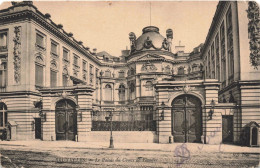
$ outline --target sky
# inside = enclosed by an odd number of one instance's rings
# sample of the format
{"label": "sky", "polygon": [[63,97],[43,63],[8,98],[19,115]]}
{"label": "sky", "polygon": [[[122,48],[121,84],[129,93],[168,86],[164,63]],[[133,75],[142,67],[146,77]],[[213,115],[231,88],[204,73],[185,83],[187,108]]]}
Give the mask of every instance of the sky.
{"label": "sky", "polygon": [[[198,2],[188,1],[180,2],[182,1],[154,1],[150,2],[140,1],[130,1],[126,2],[114,1],[101,1],[97,2],[85,1],[34,1],[33,3],[43,14],[47,13],[51,14],[51,19],[57,24],[62,24],[65,31],[74,33],[75,40],[82,41],[84,46],[90,47],[90,49],[97,48],[97,52],[105,51],[114,56],[121,56],[121,50],[126,49],[126,45],[129,48],[130,43],[128,34],[133,31],[138,38],[142,33],[143,28],[150,25],[158,27],[160,30],[160,34],[166,37],[166,30],[170,27],[173,31],[173,46],[179,45],[180,40],[182,45],[185,45],[185,52],[190,52],[201,43],[204,43],[212,21],[218,2],[219,1],[202,1]],[[4,2],[0,6],[0,10],[11,6],[11,2]]]}

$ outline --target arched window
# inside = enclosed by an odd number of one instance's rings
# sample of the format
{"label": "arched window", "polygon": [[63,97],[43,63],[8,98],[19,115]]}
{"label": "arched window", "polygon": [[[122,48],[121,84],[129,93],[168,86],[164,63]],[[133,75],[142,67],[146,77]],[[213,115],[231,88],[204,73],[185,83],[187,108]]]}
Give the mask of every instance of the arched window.
{"label": "arched window", "polygon": [[105,94],[104,95],[104,100],[107,101],[112,101],[112,88],[110,84],[107,84],[104,89]]}
{"label": "arched window", "polygon": [[119,95],[119,101],[125,101],[125,87],[122,83],[119,87],[119,93],[118,91]]}
{"label": "arched window", "polygon": [[0,127],[5,127],[7,124],[8,120],[7,107],[4,103],[0,103]]}
{"label": "arched window", "polygon": [[130,100],[134,99],[135,97],[135,85],[132,83],[131,82],[130,89]]}
{"label": "arched window", "polygon": [[111,74],[110,70],[106,70],[105,73],[105,77],[111,77]]}
{"label": "arched window", "polygon": [[178,75],[184,75],[184,66],[183,68],[182,66],[178,68]]}

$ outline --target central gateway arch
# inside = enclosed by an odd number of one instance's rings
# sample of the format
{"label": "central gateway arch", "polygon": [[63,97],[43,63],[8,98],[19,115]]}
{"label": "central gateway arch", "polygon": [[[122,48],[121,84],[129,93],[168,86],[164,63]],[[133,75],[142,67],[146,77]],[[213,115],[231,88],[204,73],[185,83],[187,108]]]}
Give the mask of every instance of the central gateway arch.
{"label": "central gateway arch", "polygon": [[201,142],[202,130],[202,112],[201,103],[200,99],[192,95],[186,94],[176,97],[172,102],[172,130],[172,134],[174,138],[174,142],[195,142],[199,143]]}

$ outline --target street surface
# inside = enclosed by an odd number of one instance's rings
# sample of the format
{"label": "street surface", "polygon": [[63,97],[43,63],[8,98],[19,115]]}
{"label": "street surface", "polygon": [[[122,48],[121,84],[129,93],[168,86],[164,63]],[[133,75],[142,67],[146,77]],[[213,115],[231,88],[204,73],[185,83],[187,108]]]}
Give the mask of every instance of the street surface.
{"label": "street surface", "polygon": [[207,152],[204,150],[198,151],[188,149],[192,144],[187,145],[185,144],[178,144],[173,151],[164,151],[149,149],[129,149],[87,148],[74,146],[70,147],[66,146],[62,147],[37,147],[33,146],[33,147],[21,145],[7,144],[2,144],[0,148],[1,154],[1,163],[2,167],[11,168],[16,167],[22,168],[33,167],[42,168],[61,167],[59,168],[82,167],[115,168],[117,167],[130,168],[148,167],[152,168],[157,167],[167,168],[180,167],[232,167],[236,168],[241,167],[260,167],[259,160],[259,153],[249,153],[250,149],[246,152],[218,152],[220,151],[212,152]]}

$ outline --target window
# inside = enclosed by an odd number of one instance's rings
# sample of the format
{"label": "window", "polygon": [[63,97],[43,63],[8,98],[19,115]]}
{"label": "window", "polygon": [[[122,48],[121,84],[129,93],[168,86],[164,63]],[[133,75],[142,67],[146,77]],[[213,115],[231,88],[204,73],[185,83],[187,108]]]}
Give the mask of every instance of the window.
{"label": "window", "polygon": [[50,72],[51,81],[50,85],[51,83],[51,87],[56,87],[57,85],[57,72],[52,70]]}
{"label": "window", "polygon": [[99,69],[96,68],[96,75],[95,73],[96,77],[96,85],[98,85],[98,84],[99,78],[98,80],[99,74],[98,76],[99,72]]}
{"label": "window", "polygon": [[233,39],[232,22],[232,14],[231,9],[230,7],[227,13],[226,19],[227,31],[226,30],[227,34],[227,51],[228,61],[227,59],[228,63],[228,69],[229,83],[233,81],[234,73],[234,62],[233,45]]}
{"label": "window", "polygon": [[215,52],[214,54],[215,51],[214,46],[214,42],[211,46],[211,62],[212,64],[211,65],[212,69],[211,67],[212,71],[211,72],[212,76],[211,76],[214,80],[215,76]]}
{"label": "window", "polygon": [[41,47],[44,48],[45,47],[44,42],[44,36],[38,33],[36,33],[36,44]]}
{"label": "window", "polygon": [[225,46],[226,48],[225,43],[225,31],[224,22],[223,22],[220,29],[220,33],[221,47],[221,75],[222,73],[221,77],[222,77],[221,81],[222,83],[222,87],[225,87],[226,75],[226,50]]}
{"label": "window", "polygon": [[82,69],[83,71],[87,71],[87,62],[85,61],[83,61],[82,65]]}
{"label": "window", "polygon": [[55,55],[58,55],[58,44],[54,42],[51,42],[51,53]]}
{"label": "window", "polygon": [[122,84],[120,84],[119,89],[119,101],[125,101],[125,86]]}
{"label": "window", "polygon": [[74,57],[73,64],[77,66],[78,66],[78,56],[74,55]]}
{"label": "window", "polygon": [[124,71],[119,71],[119,78],[124,78],[125,74],[124,76]]}
{"label": "window", "polygon": [[104,96],[104,100],[107,101],[112,101],[112,89],[111,85],[107,84],[105,87],[104,92],[105,92]]}
{"label": "window", "polygon": [[35,85],[38,86],[43,86],[43,66],[36,64],[35,65]]}
{"label": "window", "polygon": [[218,79],[219,81],[220,77],[220,72],[219,57],[219,34],[217,34],[215,38],[215,42],[216,54],[216,79]]}
{"label": "window", "polygon": [[92,66],[90,63],[89,68],[90,73],[89,71],[90,77],[89,75],[90,80],[90,84],[94,83],[93,82],[93,74],[94,76],[93,71],[93,65]]}
{"label": "window", "polygon": [[130,75],[135,75],[135,71],[132,67],[130,70]]}
{"label": "window", "polygon": [[68,75],[64,74],[63,75],[63,85],[64,87],[68,86]]}
{"label": "window", "polygon": [[144,84],[145,90],[144,94],[145,93],[146,94],[141,96],[153,96],[153,83],[150,81],[146,81],[145,86]]}
{"label": "window", "polygon": [[184,75],[184,67],[179,67],[178,70],[178,75]]}
{"label": "window", "polygon": [[68,70],[65,68],[64,67],[62,79],[63,81],[63,86],[68,86],[68,81],[69,79]]}
{"label": "window", "polygon": [[0,32],[0,48],[6,48],[7,44],[7,32]]}
{"label": "window", "polygon": [[69,59],[69,51],[64,48],[63,51],[63,59],[68,61]]}
{"label": "window", "polygon": [[5,127],[7,125],[8,121],[7,107],[4,103],[0,103],[0,127]]}
{"label": "window", "polygon": [[0,88],[2,88],[6,87],[7,75],[7,63],[6,62],[2,62],[2,64],[0,64]]}
{"label": "window", "polygon": [[135,85],[132,83],[131,82],[130,89],[130,100],[134,99],[135,97]]}
{"label": "window", "polygon": [[209,63],[211,63],[210,59],[211,61],[210,54],[210,49],[208,52],[207,59],[208,63],[207,61],[208,71],[208,77],[210,80],[211,76],[211,64]]}
{"label": "window", "polygon": [[110,70],[106,70],[105,73],[105,77],[111,77],[111,74]]}

